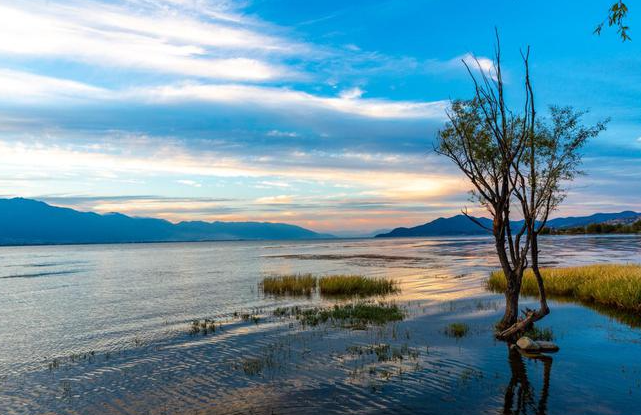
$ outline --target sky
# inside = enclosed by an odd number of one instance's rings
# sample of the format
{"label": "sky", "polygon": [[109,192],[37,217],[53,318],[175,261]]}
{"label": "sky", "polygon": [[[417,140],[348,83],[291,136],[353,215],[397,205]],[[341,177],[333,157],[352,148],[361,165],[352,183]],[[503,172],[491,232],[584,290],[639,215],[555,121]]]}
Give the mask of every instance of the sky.
{"label": "sky", "polygon": [[449,161],[433,153],[433,143],[451,99],[472,97],[472,84],[463,64],[477,58],[485,71],[492,63],[495,27],[500,33],[508,102],[517,107],[522,93],[523,69],[519,50],[531,46],[531,69],[539,114],[544,117],[549,105],[570,105],[589,112],[584,118],[587,125],[610,117],[609,129],[585,147],[583,176],[569,185],[569,196],[555,216],[641,209],[641,34],[641,5],[630,4],[631,42],[621,42],[613,28],[593,36],[594,27],[605,18],[610,1],[440,0],[236,0],[120,0],[114,1],[0,0],[0,197],[30,197],[75,209],[163,218],[172,221],[203,220],[288,222],[322,232],[355,233],[421,224],[438,217],[457,214],[464,208],[483,214],[468,198],[469,185]]}

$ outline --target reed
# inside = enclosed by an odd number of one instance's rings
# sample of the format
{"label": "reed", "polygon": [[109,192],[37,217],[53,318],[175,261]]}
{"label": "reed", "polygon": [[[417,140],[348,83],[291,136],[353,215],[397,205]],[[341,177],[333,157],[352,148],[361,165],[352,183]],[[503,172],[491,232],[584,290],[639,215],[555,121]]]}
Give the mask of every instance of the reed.
{"label": "reed", "polygon": [[321,295],[334,296],[368,296],[389,294],[398,291],[397,282],[391,279],[385,278],[370,278],[360,275],[331,275],[319,278],[319,286]]}
{"label": "reed", "polygon": [[264,293],[278,295],[305,295],[309,296],[316,287],[317,279],[310,274],[297,274],[293,275],[269,276],[264,278],[260,285]]}
{"label": "reed", "polygon": [[345,296],[343,297],[357,296],[364,297],[369,296],[390,294],[399,291],[397,281],[386,278],[370,278],[360,275],[330,275],[317,278],[310,274],[296,274],[294,275],[281,275],[265,277],[259,285],[263,292],[267,294],[280,295],[310,295],[318,288],[321,295],[328,296]]}
{"label": "reed", "polygon": [[[542,269],[541,272],[547,294],[553,296],[562,296],[588,303],[594,303],[637,313],[641,312],[641,264],[597,264],[586,266]],[[538,296],[538,287],[532,271],[528,270],[524,275],[521,290],[521,294],[529,296]],[[504,292],[506,288],[506,281],[501,270],[492,273],[487,281],[488,289],[495,292]]]}

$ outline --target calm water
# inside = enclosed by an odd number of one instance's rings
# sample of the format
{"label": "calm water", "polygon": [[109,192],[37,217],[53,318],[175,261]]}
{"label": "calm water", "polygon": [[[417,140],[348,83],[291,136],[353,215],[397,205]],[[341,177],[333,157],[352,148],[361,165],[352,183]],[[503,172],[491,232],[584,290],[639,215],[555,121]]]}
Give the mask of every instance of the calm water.
{"label": "calm water", "polygon": [[[571,303],[554,303],[553,312],[541,325],[552,327],[562,351],[545,360],[531,360],[510,353],[504,344],[492,340],[492,324],[500,317],[501,297],[484,292],[483,280],[496,265],[489,238],[431,238],[284,242],[241,242],[23,247],[0,247],[0,413],[119,413],[400,413],[602,413],[625,414],[641,413],[641,333],[639,316],[611,316]],[[330,305],[331,301],[320,298],[266,298],[256,287],[264,275],[302,272],[318,274],[347,273],[394,277],[400,281],[402,292],[391,299],[407,308],[408,317],[400,323],[358,331],[331,327],[301,328],[295,321],[270,317],[272,309],[286,305]],[[595,262],[641,262],[641,238],[630,237],[557,237],[544,240],[544,261],[549,265],[584,264]],[[223,323],[223,329],[210,336],[189,336],[189,321],[207,317]],[[452,321],[466,321],[472,328],[470,335],[457,341],[444,335],[443,328]],[[261,315],[260,323],[245,322],[235,316],[246,312]],[[389,350],[389,354],[377,355],[374,351]]]}

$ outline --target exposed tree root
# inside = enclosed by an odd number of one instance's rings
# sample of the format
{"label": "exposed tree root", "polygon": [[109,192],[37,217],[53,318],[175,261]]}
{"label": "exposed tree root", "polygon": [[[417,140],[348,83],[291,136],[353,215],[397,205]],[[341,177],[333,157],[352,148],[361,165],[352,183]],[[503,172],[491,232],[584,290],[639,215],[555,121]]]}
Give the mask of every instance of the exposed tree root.
{"label": "exposed tree root", "polygon": [[527,308],[522,311],[524,317],[508,328],[497,333],[496,336],[499,339],[508,341],[513,340],[522,333],[529,330],[535,322],[540,320],[551,312],[547,306],[537,310],[532,310]]}

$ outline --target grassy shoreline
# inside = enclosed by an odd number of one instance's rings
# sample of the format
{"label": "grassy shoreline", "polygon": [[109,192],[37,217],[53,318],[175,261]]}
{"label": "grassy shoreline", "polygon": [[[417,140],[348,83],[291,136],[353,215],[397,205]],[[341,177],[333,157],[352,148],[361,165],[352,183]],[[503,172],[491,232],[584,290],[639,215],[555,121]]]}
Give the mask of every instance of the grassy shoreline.
{"label": "grassy shoreline", "polygon": [[[587,303],[593,303],[636,313],[641,312],[641,264],[595,264],[597,265],[557,268],[545,268],[541,270],[547,294],[551,296],[556,296],[570,298]],[[524,276],[521,291],[521,295],[532,296],[538,296],[538,287],[534,276],[531,270],[527,270]],[[504,292],[506,288],[506,281],[501,271],[494,271],[487,281],[487,288],[494,292]]]}

